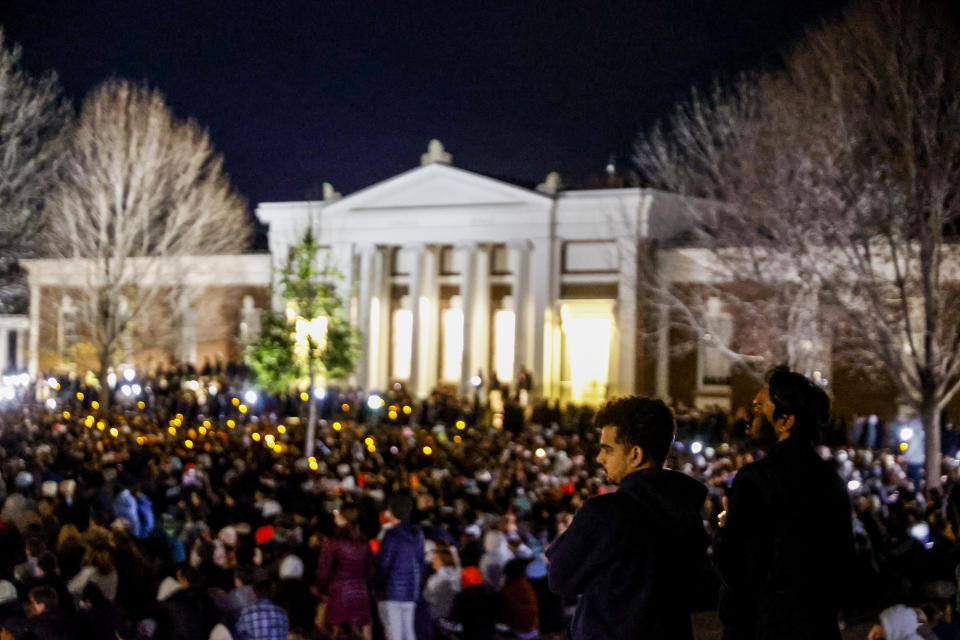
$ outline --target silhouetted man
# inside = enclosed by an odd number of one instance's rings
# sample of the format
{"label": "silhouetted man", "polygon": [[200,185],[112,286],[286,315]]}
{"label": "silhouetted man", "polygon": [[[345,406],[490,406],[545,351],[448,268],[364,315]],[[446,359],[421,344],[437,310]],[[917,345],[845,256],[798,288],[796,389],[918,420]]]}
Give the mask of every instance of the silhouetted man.
{"label": "silhouetted man", "polygon": [[845,577],[850,575],[853,547],[850,505],[846,488],[832,467],[818,456],[813,446],[820,426],[829,418],[829,399],[824,391],[803,376],[780,366],[768,376],[767,386],[759,391],[753,403],[753,434],[774,433],[776,441],[765,458],[744,466],[736,475],[715,545],[715,558],[722,580],[720,611],[725,640],[760,640],[841,639],[837,619]]}

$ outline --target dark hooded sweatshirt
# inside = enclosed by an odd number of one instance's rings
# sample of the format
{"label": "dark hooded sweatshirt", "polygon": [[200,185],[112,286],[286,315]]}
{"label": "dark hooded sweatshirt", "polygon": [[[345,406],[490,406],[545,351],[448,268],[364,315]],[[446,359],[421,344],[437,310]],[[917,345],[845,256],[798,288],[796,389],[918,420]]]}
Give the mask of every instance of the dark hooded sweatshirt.
{"label": "dark hooded sweatshirt", "polygon": [[706,488],[700,483],[678,472],[660,469],[644,469],[626,475],[618,491],[590,499],[579,510],[569,528],[547,548],[549,585],[554,592],[567,597],[581,596],[571,628],[573,640],[631,638],[685,640],[693,638],[690,618],[691,578],[696,576],[703,562],[707,541],[700,511],[706,495]]}

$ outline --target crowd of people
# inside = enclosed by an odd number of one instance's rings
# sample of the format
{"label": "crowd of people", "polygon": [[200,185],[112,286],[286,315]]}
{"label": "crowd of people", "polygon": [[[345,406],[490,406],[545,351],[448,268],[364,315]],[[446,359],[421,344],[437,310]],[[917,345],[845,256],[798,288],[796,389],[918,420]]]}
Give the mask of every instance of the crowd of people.
{"label": "crowd of people", "polygon": [[[0,622],[13,638],[365,638],[530,638],[566,633],[577,598],[554,593],[548,585],[548,549],[588,499],[615,490],[595,462],[602,444],[593,409],[530,401],[527,407],[505,396],[493,402],[441,393],[415,404],[399,385],[372,402],[361,392],[327,390],[324,398],[275,399],[253,391],[242,367],[195,371],[185,368],[148,376],[118,371],[109,400],[89,380],[40,376],[0,412]],[[848,488],[857,561],[850,567],[845,617],[873,617],[885,604],[925,605],[930,627],[951,633],[960,553],[960,469],[954,456],[943,457],[944,488],[929,491],[914,482],[899,449],[864,448],[838,442],[817,449]],[[751,441],[736,431],[737,416],[678,411],[679,437],[668,449],[665,464],[706,486],[700,517],[710,540],[718,539],[725,498],[740,468],[764,455],[770,443]],[[703,610],[715,609],[721,584],[712,562],[662,561]],[[302,450],[308,402],[320,402],[316,457],[307,460]]]}

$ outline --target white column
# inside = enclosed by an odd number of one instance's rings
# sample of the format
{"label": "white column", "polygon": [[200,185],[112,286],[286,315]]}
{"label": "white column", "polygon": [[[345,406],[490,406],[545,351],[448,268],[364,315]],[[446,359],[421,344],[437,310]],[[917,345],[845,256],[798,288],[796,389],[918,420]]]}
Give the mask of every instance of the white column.
{"label": "white column", "polygon": [[411,244],[405,248],[416,253],[416,257],[413,262],[414,266],[410,275],[410,299],[412,315],[412,354],[410,372],[410,392],[417,397],[422,398],[429,394],[429,382],[431,363],[431,354],[430,341],[436,342],[437,335],[434,329],[435,322],[431,322],[431,316],[435,315],[435,308],[431,308],[431,298],[436,299],[431,290],[436,280],[433,274],[436,270],[435,253],[423,243]]}
{"label": "white column", "polygon": [[197,316],[195,304],[198,297],[196,291],[191,288],[186,288],[180,299],[181,330],[180,335],[181,340],[179,357],[183,363],[196,363],[197,357]]}
{"label": "white column", "polygon": [[474,347],[478,325],[475,319],[477,291],[476,274],[476,262],[477,244],[470,242],[459,246],[461,268],[459,290],[463,306],[463,343],[464,347],[461,361],[460,392],[467,396],[471,391],[470,379],[475,373],[477,366],[476,362],[477,354]]}
{"label": "white column", "polygon": [[27,340],[28,332],[24,330],[16,330],[16,346],[15,365],[19,370],[25,366],[25,344]]}
{"label": "white column", "polygon": [[391,247],[375,251],[372,268],[374,280],[372,290],[377,299],[377,310],[371,309],[371,322],[376,317],[377,323],[371,333],[376,335],[376,343],[372,353],[375,359],[371,368],[371,372],[373,383],[378,388],[386,388],[391,376],[389,369],[392,319],[391,311],[392,307],[391,272]]}
{"label": "white column", "polygon": [[669,384],[670,350],[669,333],[669,306],[660,304],[657,315],[657,353],[655,373],[655,386],[656,396],[666,403],[670,403]]}
{"label": "white column", "polygon": [[419,304],[421,308],[421,342],[423,351],[422,384],[422,391],[425,396],[435,388],[439,381],[440,353],[440,338],[441,332],[439,308],[439,247],[428,246],[424,254],[424,283]]}
{"label": "white column", "polygon": [[371,335],[371,304],[375,289],[373,266],[376,249],[371,243],[358,246],[358,252],[360,257],[358,291],[358,310],[357,327],[361,335],[361,356],[357,364],[357,379],[359,387],[370,390],[374,386],[371,379],[372,365],[376,360],[372,350],[376,348],[376,338]]}
{"label": "white column", "polygon": [[491,264],[491,249],[489,245],[480,245],[477,250],[475,256],[475,284],[473,322],[473,342],[472,369],[467,377],[467,381],[481,369],[486,382],[490,380],[490,365],[491,359],[490,336],[491,310],[491,286],[490,282]]}
{"label": "white column", "polygon": [[40,287],[36,286],[31,286],[30,290],[29,317],[30,321],[29,332],[29,363],[28,370],[31,375],[36,376],[39,369],[39,343],[40,321],[40,301],[41,294]]}
{"label": "white column", "polygon": [[537,285],[533,287],[532,322],[532,359],[528,366],[532,373],[534,390],[539,393],[547,389],[547,377],[549,372],[547,365],[549,353],[545,352],[552,337],[548,332],[552,330],[552,314],[550,310],[556,305],[556,298],[550,284],[557,278],[557,274],[551,274],[551,243],[548,237],[534,240],[531,258],[532,280]]}
{"label": "white column", "polygon": [[10,330],[6,327],[0,327],[0,372],[6,371],[7,369],[16,367],[15,355],[9,353],[9,336]]}
{"label": "white column", "polygon": [[498,376],[502,379],[516,380],[521,367],[532,367],[533,351],[531,342],[532,328],[530,289],[530,259],[531,243],[528,239],[510,241],[508,247],[510,254],[511,270],[513,275],[512,282],[512,294],[514,302],[515,318],[514,366],[514,372],[498,372]]}
{"label": "white column", "polygon": [[636,393],[637,341],[637,311],[638,243],[628,236],[618,239],[618,247],[620,270],[618,281],[617,306],[617,325],[619,336],[619,355],[618,370],[614,381],[618,396]]}

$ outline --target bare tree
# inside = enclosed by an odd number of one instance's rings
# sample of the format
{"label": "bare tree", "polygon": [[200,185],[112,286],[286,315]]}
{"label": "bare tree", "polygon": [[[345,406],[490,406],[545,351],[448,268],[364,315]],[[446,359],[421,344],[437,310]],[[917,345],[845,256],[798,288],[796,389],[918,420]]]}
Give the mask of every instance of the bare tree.
{"label": "bare tree", "polygon": [[[53,223],[50,230],[50,248],[72,269],[82,270],[84,284],[77,305],[79,317],[98,349],[102,385],[123,333],[150,309],[166,308],[176,310],[192,302],[184,293],[191,256],[238,252],[246,246],[249,230],[245,202],[233,191],[207,133],[194,122],[176,120],[159,92],[124,81],[110,80],[93,91],[85,101],[59,174],[58,188],[52,200]],[[154,336],[160,344],[164,336]]]}
{"label": "bare tree", "polygon": [[[636,156],[642,172],[657,185],[721,204],[713,207],[690,207],[698,229],[692,244],[703,248],[714,289],[748,309],[758,310],[769,335],[724,346],[733,354],[760,354],[766,366],[790,354],[788,317],[800,329],[811,324],[831,341],[833,356],[852,366],[882,370],[924,422],[928,483],[940,484],[940,413],[960,389],[960,260],[958,238],[960,166],[960,53],[956,10],[947,2],[908,0],[855,3],[838,22],[811,31],[789,55],[783,71],[743,77],[731,88],[694,96],[639,142]],[[673,315],[704,331],[703,309],[655,285],[661,303],[674,305]]]}
{"label": "bare tree", "polygon": [[21,298],[25,300],[26,291],[22,280],[16,277],[16,258],[34,255],[37,249],[36,239],[43,224],[43,206],[58,159],[63,149],[64,130],[69,118],[69,106],[61,99],[57,78],[52,74],[36,78],[24,71],[20,66],[21,51],[18,46],[7,46],[0,29],[0,313],[11,312]]}

